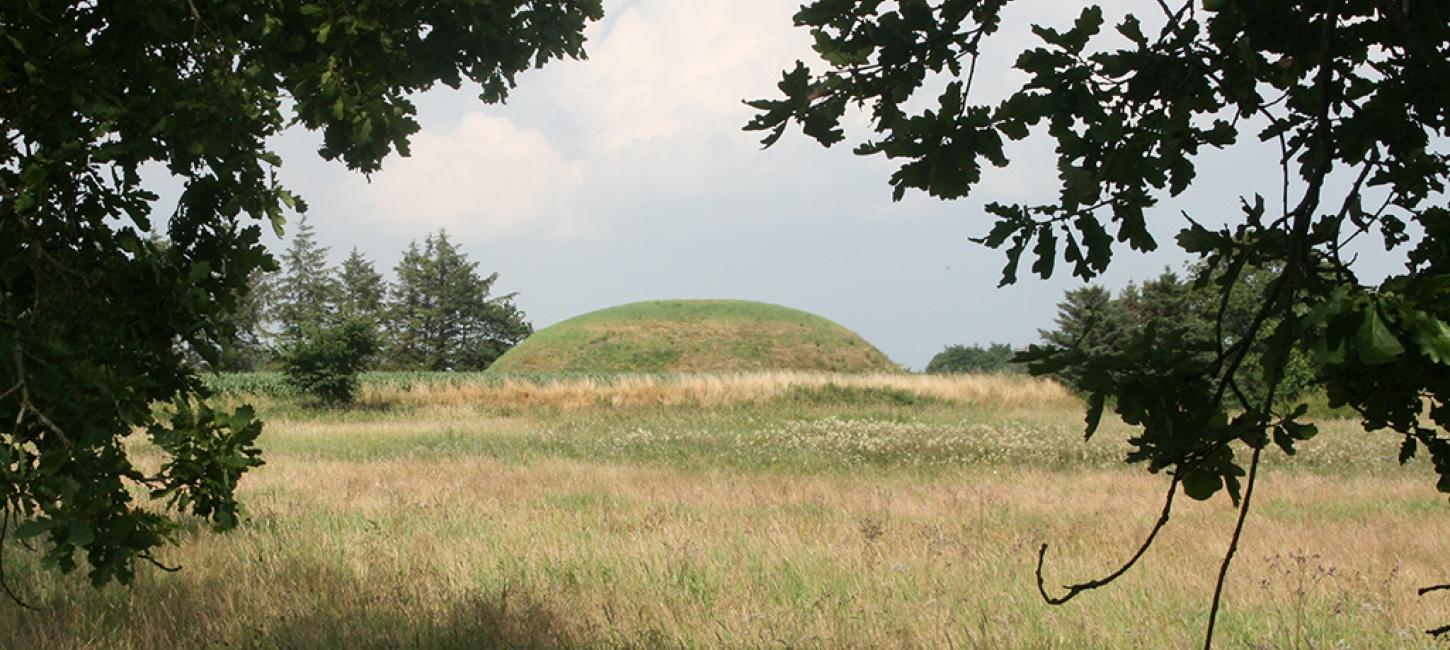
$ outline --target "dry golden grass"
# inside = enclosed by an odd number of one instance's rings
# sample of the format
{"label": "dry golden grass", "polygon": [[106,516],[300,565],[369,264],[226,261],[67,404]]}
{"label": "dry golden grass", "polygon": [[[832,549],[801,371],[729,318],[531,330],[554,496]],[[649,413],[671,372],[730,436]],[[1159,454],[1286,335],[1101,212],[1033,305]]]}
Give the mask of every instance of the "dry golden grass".
{"label": "dry golden grass", "polygon": [[606,378],[587,377],[542,381],[527,379],[506,379],[501,382],[482,379],[472,383],[419,383],[405,389],[389,386],[363,386],[363,403],[416,406],[499,405],[523,408],[540,407],[579,409],[603,406],[711,406],[760,402],[784,396],[793,391],[833,387],[861,391],[890,391],[961,404],[988,404],[998,407],[1058,408],[1078,402],[1065,388],[1050,380],[1022,376],[974,375],[839,374],[789,371],[724,374],[679,375],[628,375]]}
{"label": "dry golden grass", "polygon": [[[372,394],[390,409],[271,418],[263,442],[269,464],[246,477],[240,491],[253,517],[231,534],[190,530],[162,558],[185,568],[178,574],[144,570],[132,587],[92,591],[81,574],[62,579],[38,570],[32,554],[11,545],[6,574],[39,614],[0,605],[0,648],[955,647],[1191,647],[1198,643],[1215,574],[1235,513],[1225,498],[1201,504],[1182,499],[1172,522],[1143,563],[1119,582],[1056,608],[1041,603],[1032,576],[1039,543],[1052,543],[1045,574],[1050,585],[1101,576],[1134,547],[1157,512],[1165,479],[1120,464],[1122,423],[1108,423],[1102,441],[1080,443],[1080,406],[1055,385],[1014,378],[828,378],[790,374],[558,383],[478,386]],[[1219,634],[1222,647],[1435,647],[1421,629],[1450,621],[1450,597],[1415,597],[1414,589],[1450,577],[1450,522],[1423,466],[1347,465],[1341,459],[1393,454],[1393,441],[1365,441],[1348,422],[1331,422],[1294,462],[1269,462],[1228,588]],[[797,386],[901,391],[938,400],[914,405],[826,391],[841,403],[789,398]]]}
{"label": "dry golden grass", "polygon": [[[1059,609],[1045,606],[1031,590],[1036,544],[1055,541],[1047,572],[1053,582],[1100,574],[1132,545],[1153,516],[1161,480],[1122,472],[971,474],[928,483],[888,478],[749,476],[563,461],[517,466],[484,459],[426,463],[398,460],[357,463],[280,458],[249,480],[245,489],[256,519],[235,534],[193,534],[165,557],[187,568],[179,574],[146,573],[131,592],[91,593],[75,579],[55,586],[23,585],[47,609],[41,617],[0,609],[0,643],[8,647],[365,647],[645,645],[883,647],[1169,647],[1192,645],[1233,513],[1224,504],[1187,504],[1156,550],[1124,581]],[[1427,645],[1417,629],[1450,616],[1450,606],[1416,600],[1411,588],[1443,577],[1450,544],[1450,520],[1375,507],[1424,492],[1418,482],[1361,480],[1342,483],[1295,475],[1268,482],[1260,496],[1269,512],[1321,512],[1324,507],[1359,509],[1357,515],[1262,517],[1253,524],[1232,578],[1221,635],[1228,645],[1317,646],[1340,640],[1353,647]]]}

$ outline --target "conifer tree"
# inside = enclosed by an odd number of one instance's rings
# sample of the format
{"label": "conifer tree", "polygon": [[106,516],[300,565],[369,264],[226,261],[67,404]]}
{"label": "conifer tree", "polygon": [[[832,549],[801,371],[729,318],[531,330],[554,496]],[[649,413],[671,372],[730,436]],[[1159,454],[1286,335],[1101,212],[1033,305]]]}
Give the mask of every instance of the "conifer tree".
{"label": "conifer tree", "polygon": [[445,230],[426,237],[422,250],[412,241],[395,270],[398,282],[392,287],[392,301],[389,307],[389,328],[392,340],[389,355],[390,365],[433,370],[480,370],[533,331],[513,302],[515,294],[491,297],[491,290],[498,277],[497,273],[484,277],[479,275],[476,262],[471,262],[449,239]]}
{"label": "conifer tree", "polygon": [[394,269],[395,282],[390,288],[390,299],[387,306],[387,326],[390,334],[385,353],[388,365],[397,368],[405,368],[420,364],[428,343],[422,339],[434,328],[431,321],[433,310],[427,294],[426,279],[427,273],[425,252],[419,248],[417,241],[410,241],[401,259]]}
{"label": "conifer tree", "polygon": [[339,295],[339,286],[332,269],[328,267],[326,259],[328,248],[317,244],[313,227],[305,217],[298,224],[296,234],[281,259],[282,272],[277,282],[272,316],[278,324],[281,338],[285,341],[295,341],[306,327],[323,327],[335,317]]}
{"label": "conifer tree", "polygon": [[377,272],[373,263],[354,248],[342,264],[338,273],[339,289],[337,308],[340,319],[363,319],[378,323],[382,321],[388,287],[382,275]]}
{"label": "conifer tree", "polygon": [[[1056,330],[1039,330],[1039,336],[1046,342],[1064,349],[1078,351],[1086,354],[1099,353],[1110,348],[1118,332],[1120,320],[1118,304],[1114,301],[1111,291],[1097,285],[1090,285],[1066,292],[1063,302],[1057,304]],[[1081,375],[1075,368],[1065,368],[1056,375],[1058,379],[1076,390],[1081,390]]]}

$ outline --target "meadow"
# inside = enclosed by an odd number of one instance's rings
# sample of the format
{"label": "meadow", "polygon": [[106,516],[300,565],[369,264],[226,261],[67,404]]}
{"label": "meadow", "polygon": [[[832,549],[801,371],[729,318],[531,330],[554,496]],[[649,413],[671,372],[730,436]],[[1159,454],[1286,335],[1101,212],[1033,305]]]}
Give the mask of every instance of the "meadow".
{"label": "meadow", "polygon": [[[1192,647],[1199,644],[1213,580],[1236,514],[1227,499],[1180,504],[1158,545],[1122,580],[1056,608],[1040,601],[1033,573],[1040,543],[1052,544],[1045,570],[1049,587],[1105,574],[1130,553],[1155,518],[1167,480],[1121,462],[1130,429],[1112,421],[1089,443],[1081,439],[1082,404],[1056,384],[1022,377],[843,376],[802,373],[536,377],[385,373],[366,376],[361,404],[346,410],[310,410],[273,375],[241,375],[215,379],[228,400],[255,403],[268,422],[261,441],[267,463],[244,479],[240,492],[251,516],[239,529],[221,535],[194,524],[160,558],[182,571],[143,570],[130,588],[91,589],[82,574],[62,578],[39,570],[34,553],[7,541],[5,575],[36,612],[0,604],[0,648],[946,647]],[[1319,408],[1322,433],[1293,458],[1271,455],[1229,584],[1219,631],[1222,648],[1437,647],[1422,629],[1450,622],[1450,596],[1415,596],[1415,588],[1450,579],[1450,516],[1425,463],[1396,464],[1393,436],[1363,433],[1353,419]],[[155,453],[136,437],[130,452],[155,463]]]}

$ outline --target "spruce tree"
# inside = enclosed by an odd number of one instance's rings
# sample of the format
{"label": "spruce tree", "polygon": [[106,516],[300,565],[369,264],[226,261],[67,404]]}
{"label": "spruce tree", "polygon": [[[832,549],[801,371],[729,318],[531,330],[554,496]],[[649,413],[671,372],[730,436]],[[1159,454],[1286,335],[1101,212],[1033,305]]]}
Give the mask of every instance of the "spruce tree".
{"label": "spruce tree", "polygon": [[354,248],[342,264],[338,273],[339,295],[337,306],[339,317],[343,319],[362,319],[378,323],[382,321],[386,297],[388,288],[383,276],[377,272],[373,263]]}
{"label": "spruce tree", "polygon": [[411,243],[395,270],[398,279],[392,290],[389,327],[392,338],[389,359],[393,366],[438,370],[481,370],[532,331],[523,314],[513,303],[515,294],[492,297],[490,293],[499,275],[479,276],[476,262],[471,262],[449,239],[444,230],[426,238],[421,251],[415,241]]}
{"label": "spruce tree", "polygon": [[[486,300],[482,309],[482,316],[472,322],[473,327],[465,332],[465,339],[461,349],[460,361],[465,368],[485,369],[511,348],[533,333],[532,325],[526,320],[526,316],[512,300],[518,294],[513,293]],[[496,273],[487,278],[490,286],[497,277]]]}
{"label": "spruce tree", "polygon": [[[1058,304],[1057,328],[1053,330],[1040,330],[1039,334],[1043,341],[1064,349],[1078,351],[1086,354],[1099,353],[1111,348],[1120,328],[1120,307],[1114,300],[1111,292],[1102,286],[1090,285],[1066,292],[1063,302]],[[1081,388],[1081,375],[1070,367],[1056,373],[1056,377],[1075,390]]]}
{"label": "spruce tree", "polygon": [[316,242],[313,229],[305,217],[298,223],[296,234],[281,259],[282,272],[277,282],[272,317],[278,324],[281,338],[285,341],[295,341],[305,328],[326,326],[335,318],[339,289],[338,283],[326,260],[328,248],[321,246]]}
{"label": "spruce tree", "polygon": [[401,259],[394,270],[395,282],[390,289],[391,299],[387,307],[387,319],[390,336],[386,351],[387,364],[396,368],[408,368],[421,367],[429,345],[424,339],[434,329],[431,324],[433,309],[429,301],[426,277],[428,273],[425,253],[419,247],[416,241],[410,241]]}
{"label": "spruce tree", "polygon": [[[1240,332],[1257,315],[1259,292],[1273,280],[1275,269],[1247,266],[1239,271],[1238,285],[1225,303],[1213,282],[1199,287],[1169,270],[1141,284],[1130,283],[1114,298],[1108,290],[1093,286],[1067,292],[1056,320],[1059,329],[1039,332],[1044,342],[1063,349],[1087,355],[1126,354],[1137,344],[1178,349],[1185,354],[1184,365],[1174,371],[1210,372],[1219,348],[1232,348],[1240,343],[1233,333]],[[1293,399],[1309,386],[1317,370],[1303,350],[1292,350],[1280,373],[1276,395],[1283,399]],[[1266,335],[1249,343],[1243,373],[1233,381],[1236,390],[1257,399],[1268,396],[1263,358]],[[1067,367],[1054,375],[1075,389],[1081,390],[1083,377]],[[1204,275],[1204,270],[1190,266],[1188,272],[1195,276]]]}

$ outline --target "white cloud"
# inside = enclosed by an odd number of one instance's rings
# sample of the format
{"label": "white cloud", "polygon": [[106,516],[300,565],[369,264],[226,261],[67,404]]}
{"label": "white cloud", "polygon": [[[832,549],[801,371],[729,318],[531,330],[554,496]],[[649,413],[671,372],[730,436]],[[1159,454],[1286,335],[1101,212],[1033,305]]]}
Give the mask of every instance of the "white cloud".
{"label": "white cloud", "polygon": [[613,2],[605,10],[615,12],[614,18],[591,29],[589,44],[590,60],[584,65],[570,66],[560,85],[561,93],[580,109],[577,116],[594,152],[609,152],[638,143],[677,137],[705,137],[723,132],[736,133],[752,112],[740,103],[742,98],[774,94],[773,81],[782,67],[809,53],[807,35],[790,27],[794,4],[777,0],[644,0],[627,4]]}
{"label": "white cloud", "polygon": [[[466,238],[597,237],[624,224],[607,222],[654,216],[647,208],[665,201],[707,203],[742,193],[772,193],[807,176],[822,184],[830,178],[778,151],[760,154],[757,134],[740,131],[754,113],[741,99],[774,96],[779,73],[796,59],[810,56],[808,35],[791,26],[795,4],[769,0],[638,0],[608,3],[606,20],[590,27],[587,62],[557,62],[522,79],[520,91],[546,110],[542,115],[524,112],[527,101],[431,123],[428,111],[421,115],[425,129],[414,138],[410,158],[394,158],[363,188],[361,180],[349,182],[353,195],[344,199],[377,228],[410,234],[445,227]],[[456,105],[477,102],[469,93],[457,93],[446,102]]]}
{"label": "white cloud", "polygon": [[[359,211],[383,228],[411,233],[445,227],[465,236],[494,238],[598,236],[642,219],[710,219],[710,206],[751,196],[763,203],[807,201],[801,209],[847,213],[864,209],[863,200],[884,204],[889,191],[884,182],[896,165],[878,158],[860,160],[839,149],[826,152],[796,133],[768,153],[759,152],[759,134],[740,130],[755,113],[741,99],[776,96],[780,73],[798,59],[817,64],[807,32],[791,25],[798,3],[766,0],[616,0],[606,4],[607,19],[590,27],[587,62],[556,62],[520,81],[537,112],[526,112],[529,102],[472,112],[434,126],[424,113],[425,130],[414,138],[412,157],[394,160],[349,202],[366,201]],[[1048,165],[1015,165],[1010,171],[988,170],[981,196],[1018,201],[1053,188],[1049,152],[1027,149],[1026,162],[1044,162]],[[1034,39],[1020,20],[986,55],[992,60],[979,74],[976,93],[989,98],[1022,79],[1010,69],[1009,56]],[[853,113],[845,120],[853,142],[866,135],[866,117]],[[701,206],[684,214],[661,215],[658,206]],[[470,93],[454,93],[447,102],[464,105],[476,102]],[[934,87],[922,90],[925,103],[935,103]],[[762,211],[780,219],[798,209]],[[1056,9],[1039,8],[1037,13],[1056,14]]]}
{"label": "white cloud", "polygon": [[583,163],[563,157],[539,131],[517,127],[510,119],[469,112],[453,130],[424,131],[413,138],[411,157],[394,159],[360,191],[371,201],[373,216],[383,221],[407,223],[409,232],[429,231],[444,227],[463,236],[509,237],[540,229],[568,237],[590,227],[575,200],[584,184]]}

